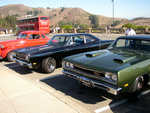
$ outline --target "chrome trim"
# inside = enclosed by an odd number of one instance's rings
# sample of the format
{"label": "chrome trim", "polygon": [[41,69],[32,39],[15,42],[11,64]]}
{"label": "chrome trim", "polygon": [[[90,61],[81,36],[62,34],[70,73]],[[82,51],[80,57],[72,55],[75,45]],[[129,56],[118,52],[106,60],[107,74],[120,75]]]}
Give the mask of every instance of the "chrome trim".
{"label": "chrome trim", "polygon": [[[82,84],[90,87],[97,87],[97,88],[105,90],[110,93],[115,95],[119,95],[122,90],[122,88],[118,88],[113,86],[110,84],[105,83],[100,81],[85,77],[81,75],[75,73],[67,70],[63,70],[62,72],[69,77],[73,78],[79,81],[80,82],[84,83]],[[108,90],[109,87],[110,90]]]}
{"label": "chrome trim", "polygon": [[0,59],[3,59],[3,57],[0,57]]}
{"label": "chrome trim", "polygon": [[28,66],[31,70],[33,67],[31,63],[28,63],[24,61],[18,60],[20,59],[12,58],[13,61],[23,66]]}

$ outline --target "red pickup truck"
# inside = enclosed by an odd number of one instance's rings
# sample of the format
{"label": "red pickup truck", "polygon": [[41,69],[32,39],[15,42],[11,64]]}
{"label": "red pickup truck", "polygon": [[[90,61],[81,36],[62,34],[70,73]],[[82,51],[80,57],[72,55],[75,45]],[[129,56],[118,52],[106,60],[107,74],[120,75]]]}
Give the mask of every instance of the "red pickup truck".
{"label": "red pickup truck", "polygon": [[11,59],[13,52],[10,52],[15,49],[27,47],[32,46],[46,44],[50,39],[43,33],[39,31],[23,31],[25,32],[21,32],[18,36],[17,39],[13,40],[3,41],[0,42],[0,59],[4,59],[5,58],[10,61],[12,61]]}

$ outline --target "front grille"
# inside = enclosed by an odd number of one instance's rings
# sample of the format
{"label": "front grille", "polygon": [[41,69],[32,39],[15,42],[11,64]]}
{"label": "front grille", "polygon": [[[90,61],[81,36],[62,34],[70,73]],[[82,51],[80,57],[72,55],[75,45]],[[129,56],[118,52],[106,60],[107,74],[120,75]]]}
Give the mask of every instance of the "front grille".
{"label": "front grille", "polygon": [[99,77],[104,77],[106,75],[102,72],[98,72],[93,70],[86,69],[82,67],[80,67],[74,66],[75,69],[80,71],[85,72],[91,75]]}
{"label": "front grille", "polygon": [[17,53],[16,56],[16,58],[20,60],[24,60],[25,62],[26,58],[26,55],[21,53]]}

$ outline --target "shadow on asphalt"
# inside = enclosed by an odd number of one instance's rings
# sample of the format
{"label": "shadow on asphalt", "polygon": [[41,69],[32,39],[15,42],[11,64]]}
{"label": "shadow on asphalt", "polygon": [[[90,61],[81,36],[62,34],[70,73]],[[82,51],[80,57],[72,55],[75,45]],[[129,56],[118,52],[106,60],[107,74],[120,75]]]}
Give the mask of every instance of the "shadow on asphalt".
{"label": "shadow on asphalt", "polygon": [[115,96],[110,94],[104,91],[100,90],[96,88],[90,88],[83,85],[76,80],[75,80],[64,75],[59,75],[61,76],[57,76],[43,80],[39,80],[44,83],[45,83],[50,86],[62,92],[66,95],[68,95],[72,97],[85,103],[94,104],[98,103],[99,102],[105,101],[107,97],[108,98],[116,101],[119,99],[115,97],[117,96]]}
{"label": "shadow on asphalt", "polygon": [[[121,112],[122,113],[150,113],[150,95],[148,94],[147,94],[143,96],[140,100],[136,102],[132,102],[128,101],[125,103],[115,107],[111,108],[111,111],[115,113],[119,113],[120,110]],[[108,105],[110,106],[113,102],[113,101]]]}

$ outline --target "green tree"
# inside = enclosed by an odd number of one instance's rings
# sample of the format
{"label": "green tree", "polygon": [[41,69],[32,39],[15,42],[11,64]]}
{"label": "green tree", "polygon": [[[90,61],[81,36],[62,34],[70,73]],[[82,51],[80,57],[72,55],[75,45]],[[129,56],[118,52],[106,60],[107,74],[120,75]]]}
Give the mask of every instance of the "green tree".
{"label": "green tree", "polygon": [[61,28],[69,29],[73,29],[74,28],[70,25],[62,25]]}
{"label": "green tree", "polygon": [[34,16],[37,16],[39,13],[39,11],[37,10],[34,11]]}
{"label": "green tree", "polygon": [[33,11],[29,11],[25,14],[28,15],[32,15],[33,13]]}
{"label": "green tree", "polygon": [[121,27],[128,27],[126,28],[132,27],[130,28],[136,29],[138,27],[130,23],[126,23],[128,24],[125,24]]}
{"label": "green tree", "polygon": [[90,21],[91,19],[91,24],[93,28],[98,28],[99,26],[99,20],[98,16],[94,15],[90,15],[89,18]]}

